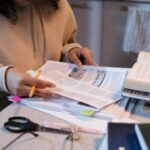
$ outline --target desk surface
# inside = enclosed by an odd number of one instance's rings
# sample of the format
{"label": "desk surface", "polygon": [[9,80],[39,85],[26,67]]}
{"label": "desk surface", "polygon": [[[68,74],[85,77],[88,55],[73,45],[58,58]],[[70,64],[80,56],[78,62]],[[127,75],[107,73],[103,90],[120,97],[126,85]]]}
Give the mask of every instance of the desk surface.
{"label": "desk surface", "polygon": [[[11,141],[16,138],[18,134],[11,133],[7,131],[3,128],[3,124],[7,121],[9,117],[16,116],[24,116],[29,118],[33,121],[39,124],[41,124],[45,121],[52,122],[52,121],[57,122],[65,122],[62,120],[45,113],[35,110],[26,107],[18,104],[12,104],[7,107],[1,112],[0,113],[0,149],[1,149]],[[61,148],[64,142],[64,140],[66,136],[65,135],[61,135],[49,133],[45,133],[39,132],[39,136],[37,138],[33,137],[34,136],[30,134],[26,134],[9,147],[8,150],[30,150],[34,149],[39,150],[61,150]],[[103,136],[101,135],[88,134],[84,133],[80,133],[80,140],[75,142],[74,141],[73,150],[98,150],[98,148],[102,141]],[[130,116],[131,119],[134,119],[141,122],[150,122],[150,111],[145,112],[144,110],[143,112],[143,106],[139,103],[141,105],[137,105],[133,115]],[[64,150],[70,150],[70,147],[71,143],[67,142]],[[134,115],[134,114],[138,114],[139,115]]]}
{"label": "desk surface", "polygon": [[[16,116],[24,116],[29,118],[33,121],[38,123],[41,124],[45,121],[50,121],[48,122],[54,121],[58,121],[63,122],[65,121],[56,118],[48,114],[35,110],[16,104],[12,104],[10,105],[0,113],[0,149],[1,149],[16,137],[18,136],[18,134],[10,133],[6,131],[3,127],[4,122],[6,122],[7,121],[9,117]],[[39,132],[39,136],[37,137],[32,137],[34,136],[30,134],[26,134],[24,135],[8,148],[8,150],[10,149],[13,150],[30,150],[34,149],[39,150],[61,150],[64,140],[66,136],[64,135],[60,135],[56,134]],[[80,140],[75,142],[74,141],[73,148],[75,150],[97,150],[101,140],[102,136],[101,137],[97,135],[90,134],[80,133]],[[71,143],[69,142],[67,142],[65,148],[65,150],[70,150],[70,147]]]}

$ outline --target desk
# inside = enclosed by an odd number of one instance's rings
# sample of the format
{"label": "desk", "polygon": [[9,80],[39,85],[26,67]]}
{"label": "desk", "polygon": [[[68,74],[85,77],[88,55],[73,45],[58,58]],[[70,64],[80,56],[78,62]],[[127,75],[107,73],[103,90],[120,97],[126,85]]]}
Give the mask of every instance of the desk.
{"label": "desk", "polygon": [[[50,121],[48,122],[55,121],[59,122],[58,121],[62,122],[63,120],[58,119],[48,114],[22,106],[18,104],[12,104],[7,107],[1,112],[0,113],[0,149],[1,149],[16,137],[19,135],[17,134],[11,133],[7,131],[3,128],[3,124],[7,121],[9,117],[16,116],[24,116],[29,118],[33,121],[38,123],[42,125],[43,121]],[[30,134],[26,134],[24,135],[8,148],[8,150],[36,150],[61,150],[61,146],[63,145],[64,140],[66,136],[64,135],[60,135],[56,134],[39,132],[39,136],[35,138],[34,136]],[[101,137],[97,135],[81,133],[80,136],[81,136],[80,140],[75,142],[73,148],[73,150],[97,150],[100,143]],[[70,142],[68,142],[67,141],[65,150],[70,150]]]}
{"label": "desk", "polygon": [[[6,122],[9,117],[16,116],[24,116],[29,118],[33,121],[38,123],[41,124],[45,121],[50,121],[48,122],[55,121],[65,122],[62,120],[54,117],[48,114],[35,110],[26,107],[18,104],[12,104],[7,107],[1,112],[0,113],[0,149],[1,149],[16,137],[18,136],[18,134],[10,133],[6,131],[3,127],[4,122]],[[63,145],[64,140],[66,136],[64,135],[53,134],[49,133],[45,133],[39,132],[39,137],[35,138],[30,134],[26,134],[9,147],[8,150],[35,150],[33,149],[40,150],[61,150],[61,146]],[[80,133],[80,140],[75,142],[73,150],[98,150],[98,148],[102,141],[103,136],[94,135],[92,134]],[[136,107],[134,111],[135,114],[141,113],[138,116],[133,114],[133,115],[129,118],[138,120],[141,122],[150,122],[150,111],[149,111],[145,114],[146,113],[142,111],[142,102],[140,102]],[[70,144],[71,143],[67,142],[65,150],[70,150]],[[141,114],[144,113],[143,115]]]}

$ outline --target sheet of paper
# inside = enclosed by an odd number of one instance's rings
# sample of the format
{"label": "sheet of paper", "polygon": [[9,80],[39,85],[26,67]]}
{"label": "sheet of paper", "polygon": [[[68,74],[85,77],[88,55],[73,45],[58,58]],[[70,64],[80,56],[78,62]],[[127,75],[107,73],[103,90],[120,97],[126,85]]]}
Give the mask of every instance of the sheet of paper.
{"label": "sheet of paper", "polygon": [[[45,72],[51,68],[51,62],[50,65],[44,65],[41,69],[43,73],[43,76],[41,76],[41,79],[46,80],[52,82],[56,84],[56,88],[50,90],[54,92],[63,96],[68,97],[73,99],[90,105],[99,109],[104,107],[105,106],[115,102],[121,99],[122,97],[120,92],[123,85],[123,83],[127,70],[128,69],[121,69],[119,72],[119,69],[114,69],[115,71],[113,72],[111,67],[110,71],[105,71],[105,76],[104,74],[104,70],[102,71],[102,75],[99,74],[97,78],[97,74],[94,78],[94,82],[92,81],[93,83],[101,83],[101,85],[97,86],[98,85],[94,86],[93,84],[89,84],[89,82],[86,82],[82,80],[78,80],[76,76],[76,78],[69,77],[71,76],[67,74],[65,74],[57,70],[52,68],[53,71],[49,71],[47,72],[49,73]],[[89,73],[94,75],[95,71],[92,67],[92,70],[88,69],[84,69],[87,70],[86,73],[83,70],[82,76]],[[35,72],[31,71],[28,72],[33,76],[35,75]],[[100,74],[101,70],[96,70],[96,74],[98,71]],[[65,65],[61,63],[57,63],[61,65]],[[56,66],[55,66],[55,68],[60,68]],[[79,78],[79,73],[81,72],[77,73]],[[66,72],[68,72],[67,69]],[[45,69],[46,71],[43,70]]]}
{"label": "sheet of paper", "polygon": [[[118,104],[118,103],[110,105],[110,106],[92,116],[85,116],[79,113],[84,110],[93,110],[97,111],[96,109],[82,105],[78,104],[77,102],[70,99],[66,99],[65,97],[58,97],[60,98],[50,99],[34,98],[22,99],[22,101],[20,103],[28,107],[47,113],[52,115],[58,118],[60,118],[72,124],[76,125],[82,129],[81,131],[91,133],[97,133],[97,134],[101,133],[105,133],[107,125],[107,123],[113,120],[116,120],[117,118],[118,122],[120,118],[123,119],[125,115],[124,116],[123,112],[125,113],[124,109],[125,103]],[[122,108],[119,107],[121,104]],[[128,119],[126,116],[125,119]],[[124,101],[126,101],[125,98]],[[107,109],[106,110],[106,111],[103,110]]]}
{"label": "sheet of paper", "polygon": [[[68,99],[64,97],[58,97],[60,98],[50,99],[34,98],[22,99],[22,101],[20,103],[28,107],[47,113],[52,115],[58,118],[60,118],[70,123],[79,127],[80,127],[81,130],[79,131],[97,134],[101,134],[105,133],[107,127],[107,123],[113,120],[117,120],[122,119],[123,121],[124,117],[128,120],[127,116],[125,116],[124,112],[125,114],[124,108],[126,104],[126,102],[125,104],[126,99],[123,99],[122,102],[113,104],[109,106],[101,111],[90,117],[86,116],[80,114],[81,111],[86,110],[91,110],[91,109],[96,111],[98,110],[87,106],[78,104],[77,102],[70,99]],[[61,127],[61,124],[59,124],[59,127]],[[62,127],[64,126],[62,123]]]}
{"label": "sheet of paper", "polygon": [[[84,66],[83,70],[79,70],[75,65],[66,63],[61,63],[52,61],[48,61],[45,65],[40,68],[42,70],[43,74],[42,78],[49,81],[54,82],[59,88],[50,89],[57,93],[65,97],[46,100],[41,99],[41,100],[33,98],[20,101],[22,104],[37,110],[48,113],[59,118],[83,128],[87,131],[89,131],[101,133],[105,133],[107,126],[107,124],[110,120],[107,118],[114,116],[109,112],[112,108],[114,113],[114,111],[118,112],[118,107],[115,105],[118,105],[117,101],[122,98],[121,94],[121,90],[123,86],[124,79],[128,70],[128,69],[117,68],[101,67]],[[96,116],[90,117],[79,115],[79,111],[80,112],[85,109],[93,109],[97,110],[96,108],[103,110],[103,107],[109,104],[113,102],[113,107],[107,106],[107,113],[102,111],[96,114]],[[93,108],[87,106],[83,106],[78,104],[78,100],[85,103],[97,107]],[[34,76],[34,71],[29,72]],[[119,111],[119,113],[123,111]]]}
{"label": "sheet of paper", "polygon": [[[29,99],[24,99],[19,103],[31,108],[47,113],[64,120],[68,122],[81,128],[82,128],[83,131],[92,133],[101,134],[105,133],[105,132],[107,125],[108,121],[110,121],[111,120],[106,120],[99,117],[99,118],[90,117],[86,116],[84,116],[78,113],[80,111],[76,108],[73,109],[75,110],[72,110],[66,107],[64,107],[60,105],[58,107],[57,103],[54,103],[50,101],[52,100],[47,101],[47,102],[41,99],[33,98]],[[85,106],[81,106],[79,107],[83,107],[82,109],[88,108]],[[81,111],[81,108],[80,109]]]}
{"label": "sheet of paper", "polygon": [[126,97],[124,97],[124,98],[116,103],[113,104],[107,107],[100,112],[108,115],[111,115],[113,119],[115,119],[128,118],[130,113],[125,110],[125,108],[127,104],[129,99]]}
{"label": "sheet of paper", "polygon": [[78,104],[78,102],[71,99],[66,98],[61,96],[60,96],[56,98],[43,99],[45,98],[29,98],[23,99],[22,98],[21,103],[27,106],[33,106],[38,108],[42,108],[55,111],[62,112],[67,111],[69,113],[77,115],[81,115],[81,113],[85,110],[90,110],[94,112],[96,112],[99,110],[97,109],[83,105]]}
{"label": "sheet of paper", "polygon": [[78,69],[76,65],[68,63],[62,63],[55,61],[48,61],[39,69],[41,69],[44,75],[49,76],[50,73],[56,71],[62,72],[63,73],[67,76],[71,77],[79,81],[81,81],[94,86],[115,92],[121,92],[122,87],[126,74],[129,69],[127,68],[106,67],[102,67],[88,66],[85,65],[82,70]]}

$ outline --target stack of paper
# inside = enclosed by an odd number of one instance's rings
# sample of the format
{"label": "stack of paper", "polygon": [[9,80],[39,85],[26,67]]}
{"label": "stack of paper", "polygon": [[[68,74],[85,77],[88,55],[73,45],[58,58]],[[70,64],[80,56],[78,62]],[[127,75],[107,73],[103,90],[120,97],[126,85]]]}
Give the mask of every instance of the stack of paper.
{"label": "stack of paper", "polygon": [[[39,69],[42,70],[43,74],[41,77],[41,79],[49,81],[55,83],[56,87],[57,88],[51,89],[49,89],[53,92],[66,97],[76,100],[97,108],[102,108],[121,99],[122,98],[121,93],[121,91],[123,84],[127,71],[127,69],[111,68],[91,67],[87,66],[82,69],[84,70],[80,70],[75,66],[73,64],[61,63],[49,61],[44,66]],[[35,76],[36,72],[30,70],[28,73],[33,76]],[[50,72],[49,68],[54,68],[55,65],[55,69],[51,69],[51,71]],[[65,71],[61,71],[61,66]],[[68,67],[68,72],[67,70]]]}
{"label": "stack of paper", "polygon": [[[35,98],[23,99],[20,103],[34,109],[36,109],[45,112],[69,122],[83,129],[92,133],[106,133],[107,123],[113,119],[120,118],[125,114],[125,107],[129,99],[121,97],[121,92],[126,74],[128,69],[117,68],[103,67],[98,67],[86,66],[80,71],[75,65],[66,63],[61,63],[52,61],[48,61],[45,65],[40,68],[43,74],[41,77],[41,79],[47,80],[56,84],[56,88],[50,89],[55,93],[59,94],[58,98],[52,99],[41,99]],[[36,74],[33,70],[28,72],[33,76]]]}

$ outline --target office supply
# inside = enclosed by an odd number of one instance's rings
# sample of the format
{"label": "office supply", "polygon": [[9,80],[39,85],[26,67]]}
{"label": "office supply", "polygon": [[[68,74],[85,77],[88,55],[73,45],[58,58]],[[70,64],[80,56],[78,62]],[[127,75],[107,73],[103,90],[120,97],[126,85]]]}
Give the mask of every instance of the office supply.
{"label": "office supply", "polygon": [[[68,63],[64,63],[49,61],[40,68],[42,71],[42,76],[39,77],[41,78],[55,83],[57,88],[49,89],[59,94],[60,95],[65,96],[64,99],[68,101],[62,101],[67,108],[60,112],[53,109],[48,109],[48,103],[49,99],[44,100],[37,104],[37,99],[33,100],[31,103],[26,101],[26,106],[51,114],[55,116],[73,124],[77,126],[85,131],[89,128],[89,132],[97,131],[98,134],[106,132],[107,123],[112,120],[112,116],[115,117],[119,114],[120,118],[124,112],[124,108],[120,106],[116,107],[118,101],[122,98],[121,94],[121,90],[124,82],[124,79],[128,70],[129,69],[123,68],[97,67],[83,66],[83,70],[82,73],[78,73],[78,69],[75,65]],[[85,109],[82,111],[80,111],[80,115],[76,114],[76,107],[70,107],[69,101],[74,101],[78,103],[79,101],[84,102],[93,106],[100,108],[100,110],[107,108],[101,106],[107,106],[113,103],[115,108],[117,108],[113,110],[117,113],[113,116],[110,112],[110,116],[106,114],[102,113],[96,113],[90,110]],[[56,103],[54,102],[59,101],[61,105],[60,99],[55,98],[54,101],[51,97],[50,101]],[[29,74],[33,75],[36,73],[30,70]],[[67,109],[74,110],[71,113]],[[70,97],[71,99],[67,99],[66,97]],[[23,104],[25,101],[20,102]],[[112,101],[112,103],[108,102]],[[115,110],[119,110],[119,112]]]}
{"label": "office supply", "polygon": [[91,134],[95,134],[99,135],[99,130],[97,130],[92,128],[80,127],[76,125],[72,124],[64,123],[56,122],[52,122],[44,121],[43,124],[45,127],[50,127],[58,129],[63,129],[69,131],[67,130],[72,131],[71,129],[75,126],[76,127],[78,132],[87,133]]}
{"label": "office supply", "polygon": [[[68,99],[68,107],[66,107],[60,104],[55,103],[53,100],[45,102],[43,98],[42,100],[44,101],[39,101],[38,98],[32,98],[32,100],[30,100],[30,98],[28,99],[22,99],[21,105],[22,103],[23,105],[37,109],[44,109],[48,111],[48,110],[51,111],[61,113],[73,115],[79,118],[86,119],[91,119],[93,118],[107,121],[111,121],[112,120],[112,116],[110,115],[105,114],[100,112],[100,110],[88,107],[79,106],[79,104],[70,104],[73,106],[69,107],[70,103]],[[40,100],[42,99],[40,98],[39,98]],[[61,98],[60,101],[62,100]]]}
{"label": "office supply", "polygon": [[4,124],[5,129],[11,132],[16,133],[21,133],[21,134],[5,146],[3,149],[4,150],[7,148],[18,139],[26,133],[30,133],[34,135],[36,137],[39,135],[33,132],[36,131],[41,131],[55,133],[59,134],[63,134],[68,135],[65,140],[65,141],[69,140],[73,143],[74,140],[79,140],[80,136],[79,136],[77,128],[75,128],[75,127],[71,129],[71,131],[66,130],[62,129],[51,128],[49,127],[41,126],[33,122],[27,118],[18,116],[13,117],[9,118],[7,122],[5,123]]}
{"label": "office supply", "polygon": [[123,91],[122,93],[124,96],[131,97],[139,99],[141,99],[145,100],[150,101],[150,69],[150,52],[140,52],[139,56],[138,57],[137,61],[133,66],[131,70],[129,72],[125,80]]}
{"label": "office supply", "polygon": [[[58,99],[54,98],[48,99],[36,98],[32,98],[24,99],[18,104],[22,104],[26,106],[52,115],[58,118],[60,118],[74,125],[78,126],[79,130],[79,131],[97,134],[105,133],[107,125],[107,122],[111,121],[116,118],[117,119],[118,118],[122,119],[123,117],[128,118],[130,113],[125,111],[124,108],[128,99],[129,98],[124,98],[120,101],[105,108],[100,111],[91,107],[86,107],[88,106],[78,104],[78,102],[71,100],[73,99],[68,99],[65,97],[59,97]],[[84,113],[83,115],[84,110],[86,113],[88,109],[88,112],[94,112],[96,113],[92,114],[92,113],[89,115],[88,113],[88,115]],[[59,127],[61,127],[61,124],[59,124]],[[63,124],[62,127],[64,127]]]}
{"label": "office supply", "polygon": [[65,75],[73,78],[79,81],[81,81],[90,85],[92,85],[96,87],[106,89],[114,92],[120,92],[122,87],[123,82],[127,72],[130,69],[126,68],[108,67],[90,66],[84,65],[83,68],[82,75],[80,71],[80,70],[76,65],[69,63],[60,62],[56,61],[47,61],[40,69],[44,75],[49,76],[52,72],[57,71],[59,70],[60,72],[65,74]]}
{"label": "office supply", "polygon": [[139,142],[142,149],[143,150],[149,150],[150,148],[150,124],[146,123],[148,124],[136,124],[135,127],[136,134]]}
{"label": "office supply", "polygon": [[10,117],[6,123],[4,123],[4,125],[5,129],[11,132],[16,133],[28,132],[41,131],[53,133],[64,134],[68,135],[72,134],[72,132],[64,130],[52,128],[50,128],[38,125],[38,124],[33,122],[27,118],[19,116],[14,116],[16,117]]}
{"label": "office supply", "polygon": [[[32,97],[34,93],[36,87],[35,86],[34,84],[31,88],[30,92],[29,93],[29,97]],[[39,78],[42,72],[41,70],[38,70],[35,76],[35,78]]]}
{"label": "office supply", "polygon": [[[92,117],[96,115],[99,111],[99,109],[93,108],[92,107],[80,106],[80,104],[76,103],[75,103],[71,100],[67,99],[65,102],[65,100],[62,96],[62,98],[59,98],[59,100],[53,99],[52,98],[44,100],[46,99],[42,98],[22,98],[21,104],[28,106],[34,106],[32,107],[42,108],[58,112],[63,112],[65,111],[71,114],[73,114],[79,116]],[[106,117],[110,119],[110,116],[102,115],[102,114],[98,116],[101,117],[99,116],[103,117]]]}
{"label": "office supply", "polygon": [[12,96],[8,97],[8,100],[14,102],[19,102],[23,99],[21,97],[17,96]]}
{"label": "office supply", "polygon": [[[63,121],[63,120],[49,114],[39,111],[24,106],[19,103],[13,103],[7,107],[2,111],[0,113],[0,125],[1,123],[0,130],[0,149],[1,149],[11,141],[16,138],[19,134],[13,134],[4,130],[3,124],[8,120],[6,119],[12,116],[22,116],[26,115],[27,118],[30,118],[30,120],[33,120],[43,126],[43,124],[46,120],[49,124],[54,123],[55,126],[56,121],[59,125],[64,123],[69,125],[67,126],[72,125],[67,121]],[[55,134],[49,134],[45,132],[41,132],[37,139],[30,134],[25,134],[12,145],[7,149],[24,150],[28,150],[33,149],[40,150],[44,148],[44,150],[49,150],[51,149],[60,150],[64,141],[66,137],[66,135]],[[102,134],[97,134],[81,133],[80,141],[78,142],[74,142],[73,146],[73,150],[84,150],[82,149],[89,150],[97,150],[101,143],[103,136]],[[141,118],[137,118],[139,122],[143,122],[145,121],[145,117],[144,116],[139,117]],[[65,149],[69,150],[70,148],[70,142],[69,140],[66,146],[65,144]],[[131,118],[135,117],[136,115],[137,114],[132,115],[131,113]],[[147,122],[150,121],[150,118],[148,118]],[[87,123],[88,125],[88,119],[87,121],[86,125]],[[106,150],[104,149],[99,149],[102,150]],[[46,126],[49,127],[49,125]]]}
{"label": "office supply", "polygon": [[[76,66],[69,63],[65,63],[49,61],[41,67],[40,70],[42,70],[42,75],[39,77],[43,80],[46,80],[52,82],[57,86],[49,91],[66,97],[71,98],[77,101],[80,101],[89,105],[97,108],[101,108],[113,103],[114,103],[122,98],[121,91],[123,84],[127,71],[127,69],[100,67],[83,66],[83,70],[82,73],[77,73],[74,68],[78,68]],[[31,75],[32,76],[36,75],[34,71],[31,70],[27,72]]]}
{"label": "office supply", "polygon": [[121,147],[125,149],[126,150],[142,150],[140,146],[137,138],[136,135],[134,127],[135,127],[135,124],[121,123],[108,123],[108,150],[117,150]]}

